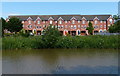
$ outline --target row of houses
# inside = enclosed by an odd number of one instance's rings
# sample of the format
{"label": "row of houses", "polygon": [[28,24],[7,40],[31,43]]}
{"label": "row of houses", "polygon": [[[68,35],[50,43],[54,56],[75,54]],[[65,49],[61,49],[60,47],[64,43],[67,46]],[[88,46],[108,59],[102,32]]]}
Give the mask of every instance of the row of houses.
{"label": "row of houses", "polygon": [[27,30],[33,33],[37,32],[35,33],[38,35],[42,35],[42,31],[48,27],[48,26],[52,25],[54,27],[58,28],[59,31],[64,35],[68,34],[73,35],[85,35],[89,32],[85,29],[89,26],[88,23],[91,22],[94,28],[94,33],[102,32],[106,32],[109,28],[114,22],[114,20],[111,15],[28,15],[24,16],[20,15],[22,16],[9,16],[7,20],[8,21],[10,20],[8,19],[12,17],[16,17],[19,18],[22,22],[23,26],[23,30],[24,28],[27,32]]}

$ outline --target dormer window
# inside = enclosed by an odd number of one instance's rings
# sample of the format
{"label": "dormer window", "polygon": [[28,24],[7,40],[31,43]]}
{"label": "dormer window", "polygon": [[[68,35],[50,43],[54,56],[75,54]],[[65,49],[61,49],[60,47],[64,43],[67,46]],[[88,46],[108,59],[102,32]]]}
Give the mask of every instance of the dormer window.
{"label": "dormer window", "polygon": [[75,24],[75,20],[72,20],[72,24]]}
{"label": "dormer window", "polygon": [[106,21],[103,22],[106,23]]}
{"label": "dormer window", "polygon": [[98,21],[96,19],[95,23],[96,25]]}
{"label": "dormer window", "polygon": [[67,21],[64,22],[67,23]]}
{"label": "dormer window", "polygon": [[31,24],[31,21],[29,19],[28,23]]}
{"label": "dormer window", "polygon": [[62,24],[62,21],[60,19],[59,24]]}
{"label": "dormer window", "polygon": [[110,21],[111,24],[113,20],[112,19],[108,20]]}
{"label": "dormer window", "polygon": [[38,24],[40,24],[40,21],[38,21]]}
{"label": "dormer window", "polygon": [[57,21],[54,22],[57,23]]}
{"label": "dormer window", "polygon": [[77,22],[80,23],[80,21]]}
{"label": "dormer window", "polygon": [[85,21],[83,19],[82,24],[85,24]]}
{"label": "dormer window", "polygon": [[51,19],[50,24],[52,24],[52,20]]}

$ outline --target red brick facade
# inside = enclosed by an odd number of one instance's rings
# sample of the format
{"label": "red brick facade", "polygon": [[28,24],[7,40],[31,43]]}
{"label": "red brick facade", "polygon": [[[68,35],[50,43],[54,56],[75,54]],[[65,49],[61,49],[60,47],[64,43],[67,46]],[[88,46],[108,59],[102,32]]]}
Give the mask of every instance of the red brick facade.
{"label": "red brick facade", "polygon": [[[87,31],[86,28],[88,27],[88,23],[91,22],[94,28],[94,32],[104,32],[108,30],[110,25],[112,25],[114,23],[114,19],[110,16],[112,15],[79,15],[75,16],[77,15],[73,16],[75,15],[70,15],[72,17],[68,18],[66,18],[70,16],[68,15],[54,15],[55,16],[50,16],[45,19],[43,19],[47,16],[37,16],[33,18],[33,16],[30,16],[26,17],[26,19],[23,18],[25,17],[20,18],[22,17],[20,15],[19,17],[22,21],[23,25],[23,28],[26,30],[28,30],[34,33],[36,32],[37,35],[42,35],[42,31],[46,28],[51,24],[56,27],[58,27],[58,30],[65,35],[69,33],[71,35],[86,35]],[[55,17],[57,16],[57,18]],[[23,21],[22,19],[23,19],[24,19]]]}

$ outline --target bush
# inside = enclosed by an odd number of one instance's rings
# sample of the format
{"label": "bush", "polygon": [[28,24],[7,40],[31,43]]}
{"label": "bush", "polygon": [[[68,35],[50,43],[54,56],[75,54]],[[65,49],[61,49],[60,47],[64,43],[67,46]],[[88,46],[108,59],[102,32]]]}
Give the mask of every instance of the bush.
{"label": "bush", "polygon": [[[87,49],[92,48],[97,48],[101,49],[104,48],[108,49],[106,48],[116,49],[120,49],[119,46],[120,46],[119,41],[120,43],[120,37],[119,35],[117,36],[118,35],[114,36],[101,36],[97,35],[99,36],[95,35],[97,36],[73,36],[75,37],[69,36],[62,36],[58,37],[54,43],[54,44],[51,45],[49,44],[49,46],[48,46],[47,41],[47,39],[45,43],[42,36],[38,36],[22,37],[21,36],[15,37],[6,37],[2,38],[2,48],[5,49],[34,49],[49,48],[89,48]],[[48,42],[49,43],[51,43],[49,42]]]}

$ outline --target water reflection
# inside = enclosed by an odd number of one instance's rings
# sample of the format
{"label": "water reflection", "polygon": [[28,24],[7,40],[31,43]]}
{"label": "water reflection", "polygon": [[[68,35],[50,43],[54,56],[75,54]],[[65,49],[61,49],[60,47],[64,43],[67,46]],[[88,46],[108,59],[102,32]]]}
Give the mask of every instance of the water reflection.
{"label": "water reflection", "polygon": [[118,63],[118,54],[117,50],[107,49],[87,49],[41,49],[39,50],[9,50],[3,51],[3,73],[6,74],[115,74],[119,73],[117,72],[118,68],[117,69]]}

